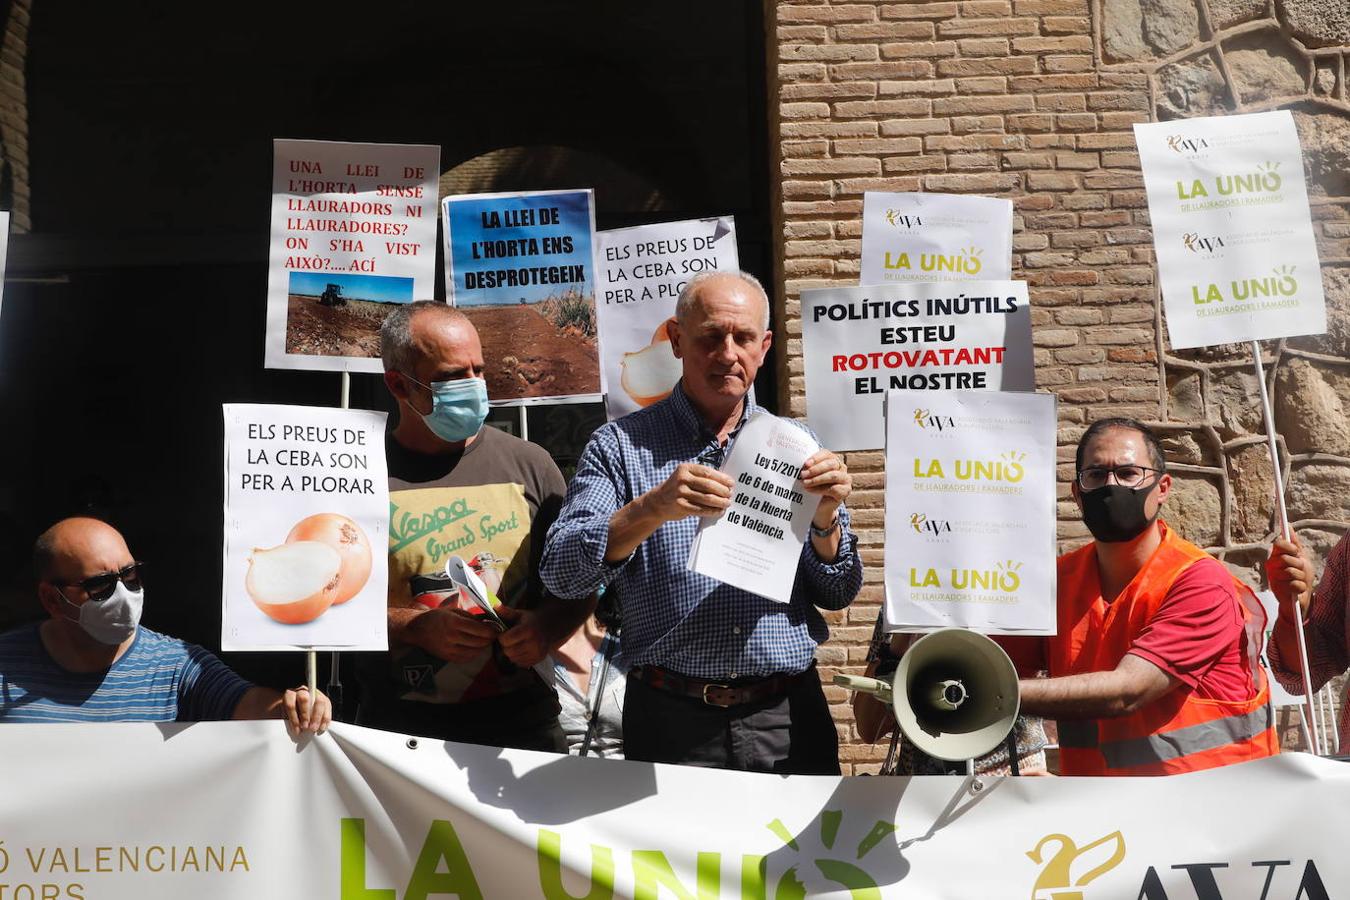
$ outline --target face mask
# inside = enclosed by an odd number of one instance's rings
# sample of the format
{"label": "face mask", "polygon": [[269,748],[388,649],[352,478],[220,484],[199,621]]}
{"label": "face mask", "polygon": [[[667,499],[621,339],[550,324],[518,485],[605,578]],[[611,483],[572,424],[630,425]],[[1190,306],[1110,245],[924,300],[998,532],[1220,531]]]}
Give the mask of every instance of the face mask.
{"label": "face mask", "polygon": [[452,443],[464,441],[477,434],[486,419],[489,407],[485,380],[478,378],[464,378],[451,381],[434,382],[428,386],[433,395],[433,407],[431,413],[421,417],[428,427],[439,439]]}
{"label": "face mask", "polygon": [[142,611],[144,590],[132,591],[119,580],[113,593],[102,601],[89,600],[78,607],[61,594],[62,599],[78,611],[78,618],[73,618],[90,637],[105,645],[119,645],[132,635],[138,626]]}
{"label": "face mask", "polygon": [[1146,497],[1155,485],[1133,489],[1111,484],[1081,494],[1084,523],[1097,541],[1105,543],[1125,542],[1134,539],[1144,532],[1154,521],[1145,514]]}

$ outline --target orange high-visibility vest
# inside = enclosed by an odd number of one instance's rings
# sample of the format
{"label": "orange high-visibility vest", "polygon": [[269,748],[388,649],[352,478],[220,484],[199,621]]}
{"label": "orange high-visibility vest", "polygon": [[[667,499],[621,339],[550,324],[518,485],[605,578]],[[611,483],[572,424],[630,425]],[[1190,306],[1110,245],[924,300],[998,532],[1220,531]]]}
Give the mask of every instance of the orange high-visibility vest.
{"label": "orange high-visibility vest", "polygon": [[[1247,623],[1243,661],[1257,691],[1251,701],[1233,702],[1202,699],[1183,684],[1131,714],[1119,717],[1059,722],[1061,770],[1065,775],[1153,775],[1195,771],[1278,754],[1278,743],[1265,675],[1257,660],[1265,617],[1257,600],[1235,577],[1234,581]],[[1163,541],[1138,574],[1110,605],[1103,600],[1093,543],[1058,559],[1058,634],[1049,640],[1048,661],[1051,677],[1114,670],[1147,625],[1182,572],[1208,555],[1158,522]]]}

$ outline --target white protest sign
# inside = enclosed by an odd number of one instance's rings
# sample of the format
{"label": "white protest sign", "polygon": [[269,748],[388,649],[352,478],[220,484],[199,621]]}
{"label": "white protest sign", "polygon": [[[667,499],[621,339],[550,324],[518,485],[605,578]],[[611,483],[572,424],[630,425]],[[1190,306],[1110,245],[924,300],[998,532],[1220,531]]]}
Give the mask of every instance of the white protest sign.
{"label": "white protest sign", "polygon": [[[1275,676],[1269,660],[1269,653],[1273,632],[1278,615],[1278,601],[1272,591],[1260,591],[1255,594],[1260,601],[1266,616],[1266,624],[1260,661],[1269,682],[1271,702],[1276,707],[1303,706],[1306,698],[1303,694],[1292,694],[1283,687]],[[1292,660],[1293,664],[1297,665],[1297,660]]]}
{"label": "white protest sign", "polygon": [[1012,201],[978,196],[931,193],[892,193],[864,192],[860,285],[870,285],[897,282],[921,282],[1011,279]]}
{"label": "white protest sign", "polygon": [[272,368],[381,373],[379,329],[389,311],[401,304],[434,298],[439,147],[427,145],[367,144],[274,139],[273,176],[265,365]]}
{"label": "white protest sign", "polygon": [[767,599],[789,603],[802,550],[820,496],[806,493],[800,479],[801,465],[820,448],[806,431],[792,422],[763,412],[744,425],[721,470],[733,479],[733,503],[718,519],[703,521],[692,547],[687,568]]}
{"label": "white protest sign", "polygon": [[922,631],[955,625],[988,634],[1054,635],[1056,602],[1055,519],[1056,399],[1052,394],[976,391],[924,392],[892,390],[887,396],[885,514],[885,614],[888,631]]}
{"label": "white protest sign", "polygon": [[808,421],[824,445],[835,451],[877,449],[884,445],[883,398],[888,389],[929,390],[1034,390],[1034,379],[1030,316],[1026,285],[1019,281],[983,281],[954,284],[921,283],[802,291],[801,298],[802,337]]}
{"label": "white protest sign", "polygon": [[1134,125],[1146,189],[1169,339],[1173,349],[1320,333],[1326,330],[1325,302],[1306,189],[1300,145],[1289,110]]}
{"label": "white protest sign", "polygon": [[222,648],[228,650],[330,649],[387,650],[386,605],[389,501],[384,439],[386,414],[381,412],[257,404],[225,404],[225,511]]}
{"label": "white protest sign", "polygon": [[739,270],[739,263],[734,222],[731,216],[647,225],[596,232],[596,256],[599,279],[597,311],[602,387],[606,397],[607,416],[612,420],[667,397],[681,376],[681,365],[672,352],[665,324],[674,314],[676,299],[688,280],[701,272]]}

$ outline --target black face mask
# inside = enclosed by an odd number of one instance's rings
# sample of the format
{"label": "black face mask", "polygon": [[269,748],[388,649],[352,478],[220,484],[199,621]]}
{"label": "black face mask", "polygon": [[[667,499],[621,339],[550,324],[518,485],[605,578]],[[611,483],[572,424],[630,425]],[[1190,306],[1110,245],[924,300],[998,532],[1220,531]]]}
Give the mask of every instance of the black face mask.
{"label": "black face mask", "polygon": [[1110,484],[1081,494],[1084,523],[1097,541],[1105,543],[1125,542],[1134,539],[1144,532],[1153,522],[1145,513],[1145,504],[1147,496],[1155,484],[1135,489]]}

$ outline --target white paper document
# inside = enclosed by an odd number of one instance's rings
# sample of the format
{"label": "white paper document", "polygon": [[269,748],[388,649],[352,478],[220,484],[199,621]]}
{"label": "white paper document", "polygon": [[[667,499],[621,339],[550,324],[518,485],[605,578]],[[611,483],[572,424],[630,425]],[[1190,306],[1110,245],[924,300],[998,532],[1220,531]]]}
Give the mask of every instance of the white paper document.
{"label": "white paper document", "polygon": [[785,603],[790,601],[798,564],[820,496],[804,492],[799,469],[820,447],[803,428],[791,422],[763,412],[742,427],[721,470],[733,479],[733,503],[719,518],[703,521],[690,552],[689,569],[774,601]]}
{"label": "white paper document", "polygon": [[968,195],[866,192],[864,196],[863,225],[859,284],[870,285],[897,282],[925,282],[1011,279],[1012,204],[1010,200]]}
{"label": "white paper document", "polygon": [[921,392],[892,390],[887,396],[885,518],[885,617],[888,631],[921,632],[954,625],[987,634],[1051,635],[1055,633],[1056,587],[1055,527],[1056,397],[1051,394],[975,391]]}
{"label": "white paper document", "polygon": [[1172,349],[1322,333],[1326,330],[1325,300],[1304,175],[1301,147],[1289,110],[1134,125],[1146,190],[1169,340]]}

